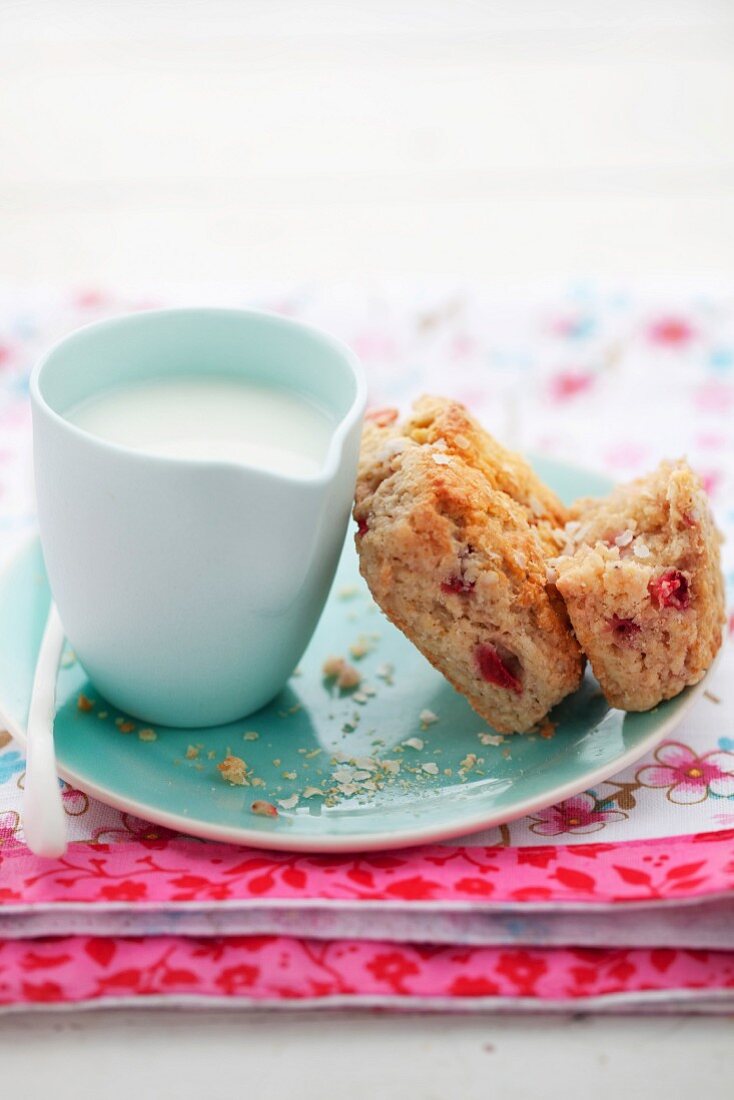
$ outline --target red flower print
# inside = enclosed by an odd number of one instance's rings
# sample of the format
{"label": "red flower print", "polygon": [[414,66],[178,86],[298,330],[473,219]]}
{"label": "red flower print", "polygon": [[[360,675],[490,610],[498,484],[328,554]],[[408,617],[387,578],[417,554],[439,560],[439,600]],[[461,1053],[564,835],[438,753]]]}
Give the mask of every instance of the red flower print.
{"label": "red flower print", "polygon": [[459,997],[476,997],[497,995],[500,991],[498,985],[485,977],[480,976],[460,975],[451,984],[449,991],[451,995]]}
{"label": "red flower print", "polygon": [[722,479],[722,473],[717,470],[708,470],[710,471],[698,470],[704,490],[709,496],[713,496],[717,494],[718,487]]}
{"label": "red flower print", "polygon": [[675,742],[664,742],[654,753],[656,764],[646,766],[637,771],[636,779],[641,785],[648,788],[667,788],[666,797],[672,803],[686,805],[700,803],[711,795],[726,797],[734,795],[734,753],[721,750],[709,752],[700,757],[686,745]]}
{"label": "red flower print", "polygon": [[102,967],[107,967],[114,957],[117,952],[117,946],[112,939],[101,937],[90,937],[84,945],[84,950],[89,957],[98,965]]}
{"label": "red flower print", "polygon": [[58,983],[51,981],[47,981],[39,983],[34,983],[25,981],[21,984],[24,997],[30,1002],[39,1003],[48,1003],[57,1002],[64,999],[64,992],[62,988]]}
{"label": "red flower print", "polygon": [[122,881],[104,886],[100,890],[100,896],[109,900],[128,901],[133,901],[143,899],[147,894],[147,885],[143,882],[136,882],[132,880],[124,880]]}
{"label": "red flower print", "polygon": [[74,303],[79,309],[98,309],[105,305],[109,300],[103,292],[97,289],[89,288],[81,291],[75,296]]}
{"label": "red flower print", "polygon": [[408,992],[404,985],[404,980],[409,976],[419,973],[419,967],[403,953],[398,951],[392,951],[378,954],[366,965],[366,969],[372,972],[379,981],[387,982],[395,992],[404,993]]}
{"label": "red flower print", "polygon": [[100,990],[104,990],[108,994],[121,991],[144,994],[148,992],[145,987],[144,972],[141,968],[129,967],[99,978],[98,983]]}
{"label": "red flower print", "polygon": [[583,793],[543,810],[532,818],[534,824],[529,827],[536,835],[555,836],[565,833],[585,834],[600,831],[606,824],[625,819],[627,815],[622,811],[600,809],[594,796],[588,793]]}
{"label": "red flower print", "polygon": [[215,984],[220,987],[226,995],[234,995],[242,990],[252,987],[259,974],[259,967],[248,964],[239,964],[235,966],[224,968],[215,980]]}
{"label": "red flower print", "polygon": [[438,887],[437,883],[424,879],[420,874],[412,877],[401,879],[387,887],[385,892],[389,895],[409,899],[430,898]]}
{"label": "red flower print", "polygon": [[87,795],[80,791],[65,785],[62,791],[62,803],[65,813],[70,816],[80,816],[88,810],[89,804],[89,799]]}
{"label": "red flower print", "polygon": [[461,892],[477,896],[486,896],[494,892],[494,884],[490,880],[476,876],[467,876],[456,881],[456,889]]}
{"label": "red flower print", "polygon": [[527,951],[518,951],[514,952],[504,952],[500,954],[496,968],[497,972],[505,976],[517,989],[521,995],[532,995],[536,993],[536,986],[538,981],[548,969],[548,963],[542,958]]}
{"label": "red flower print", "polygon": [[551,379],[549,385],[549,395],[555,402],[562,402],[575,397],[591,389],[594,383],[594,376],[587,371],[575,370],[567,370],[556,373]]}
{"label": "red flower print", "polygon": [[28,950],[20,961],[20,965],[23,970],[54,969],[61,966],[70,961],[72,956],[68,953],[52,954],[47,951],[40,951]]}
{"label": "red flower print", "polygon": [[549,864],[557,860],[558,855],[555,849],[546,847],[532,847],[528,848],[516,848],[518,865],[528,864],[542,868],[547,868]]}
{"label": "red flower print", "polygon": [[694,329],[684,318],[672,316],[658,318],[650,325],[648,331],[648,338],[652,343],[664,346],[673,347],[681,346],[690,342],[694,336]]}
{"label": "red flower print", "polygon": [[179,901],[189,901],[204,898],[216,900],[223,900],[231,897],[231,886],[227,883],[217,883],[203,876],[188,873],[184,873],[169,880],[171,885],[178,888],[177,892],[172,896],[172,900]]}

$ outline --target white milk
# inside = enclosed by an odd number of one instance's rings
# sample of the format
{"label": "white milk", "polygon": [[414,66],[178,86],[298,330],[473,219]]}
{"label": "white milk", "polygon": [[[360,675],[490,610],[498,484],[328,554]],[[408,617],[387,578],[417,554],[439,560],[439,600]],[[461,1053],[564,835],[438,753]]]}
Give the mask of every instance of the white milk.
{"label": "white milk", "polygon": [[204,459],[240,463],[295,477],[317,474],[322,466],[333,430],[333,423],[316,405],[291,392],[223,377],[183,377],[140,383],[99,392],[65,414],[72,424],[103,439],[154,455],[186,459]]}

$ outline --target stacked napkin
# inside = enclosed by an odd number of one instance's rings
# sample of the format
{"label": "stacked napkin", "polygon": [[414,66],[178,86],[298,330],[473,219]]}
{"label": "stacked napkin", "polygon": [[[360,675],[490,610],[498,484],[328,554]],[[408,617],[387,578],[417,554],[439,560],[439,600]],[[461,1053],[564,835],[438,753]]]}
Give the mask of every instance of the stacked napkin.
{"label": "stacked napkin", "polygon": [[733,830],[658,841],[523,848],[433,846],[395,853],[329,857],[266,853],[159,835],[151,828],[145,839],[111,845],[75,843],[62,861],[42,861],[14,843],[3,850],[0,902],[0,1005],[9,1009],[44,1004],[83,1006],[125,1002],[301,1007],[343,1004],[417,1009],[548,1009],[731,1011],[734,1004],[734,861],[732,855]]}

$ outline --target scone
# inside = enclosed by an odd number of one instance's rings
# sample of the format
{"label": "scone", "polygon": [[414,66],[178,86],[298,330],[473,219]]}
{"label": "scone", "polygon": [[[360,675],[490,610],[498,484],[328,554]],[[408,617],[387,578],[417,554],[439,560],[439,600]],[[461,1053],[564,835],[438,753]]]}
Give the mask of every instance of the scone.
{"label": "scone", "polygon": [[365,428],[356,495],[357,546],[361,571],[381,609],[468,700],[477,712],[501,733],[531,729],[552,706],[578,687],[584,661],[570,627],[562,600],[546,578],[546,557],[558,552],[557,529],[567,518],[567,511],[521,458],[502,449],[460,405],[440,398],[424,398],[415,404],[413,416],[400,426],[392,409],[376,413]]}
{"label": "scone", "polygon": [[724,588],[720,565],[720,541],[701,482],[684,461],[673,463],[663,462],[654,473],[617,488],[606,499],[580,501],[574,506],[572,520],[566,526],[567,544],[562,555],[553,564],[557,587],[565,601],[575,633],[610,704],[631,711],[645,711],[702,679],[721,644],[724,619]]}

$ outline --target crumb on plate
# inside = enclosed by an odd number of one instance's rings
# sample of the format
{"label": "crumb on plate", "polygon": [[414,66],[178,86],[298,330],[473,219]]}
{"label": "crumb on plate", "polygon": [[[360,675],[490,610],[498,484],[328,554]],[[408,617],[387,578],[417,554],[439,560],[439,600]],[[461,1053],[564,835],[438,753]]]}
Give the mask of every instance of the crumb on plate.
{"label": "crumb on plate", "polygon": [[241,758],[234,755],[228,755],[224,759],[217,767],[224,780],[234,785],[249,785],[247,773],[247,763]]}

